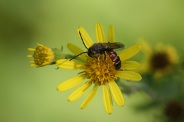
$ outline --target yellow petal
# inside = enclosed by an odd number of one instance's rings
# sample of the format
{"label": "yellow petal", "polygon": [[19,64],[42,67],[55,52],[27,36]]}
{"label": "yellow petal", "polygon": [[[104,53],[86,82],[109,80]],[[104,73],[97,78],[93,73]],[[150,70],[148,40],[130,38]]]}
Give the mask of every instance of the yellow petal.
{"label": "yellow petal", "polygon": [[178,54],[176,50],[173,46],[169,45],[168,45],[166,49],[166,51],[169,57],[170,62],[174,63],[173,64],[177,63],[179,59]]}
{"label": "yellow petal", "polygon": [[110,81],[109,84],[112,95],[114,99],[119,106],[123,106],[124,104],[124,99],[122,94],[118,86],[115,82],[116,81]]}
{"label": "yellow petal", "polygon": [[139,68],[140,66],[140,64],[138,62],[134,61],[123,61],[121,64],[121,69],[126,70],[134,70]]}
{"label": "yellow petal", "polygon": [[27,48],[28,50],[33,52],[37,49],[32,48]]}
{"label": "yellow petal", "polygon": [[28,58],[32,58],[34,56],[30,55],[27,55]]}
{"label": "yellow petal", "polygon": [[95,27],[96,36],[97,42],[104,43],[105,41],[104,31],[101,25],[97,23]]}
{"label": "yellow petal", "polygon": [[[71,43],[68,43],[67,46],[70,51],[75,55],[77,55],[85,51],[82,50],[78,47]],[[79,57],[84,60],[86,60],[86,56],[88,56],[86,54],[82,54],[77,57]]]}
{"label": "yellow petal", "polygon": [[74,87],[83,81],[84,78],[83,75],[78,75],[65,81],[58,85],[57,90],[60,91],[65,91],[70,89]]}
{"label": "yellow petal", "polygon": [[79,98],[87,91],[90,86],[91,86],[92,82],[89,81],[87,82],[74,91],[68,98],[68,101],[72,102],[73,101],[77,100]]}
{"label": "yellow petal", "polygon": [[121,55],[119,55],[122,61],[126,60],[132,57],[138,53],[141,49],[141,45],[139,44],[135,44],[137,45],[134,45],[130,47],[121,53],[119,54]]}
{"label": "yellow petal", "polygon": [[80,27],[79,26],[78,31],[80,37],[83,41],[86,47],[89,48],[93,43],[93,42],[88,34],[84,28]]}
{"label": "yellow petal", "polygon": [[30,65],[31,67],[36,66],[36,64],[32,64]]}
{"label": "yellow petal", "polygon": [[28,62],[35,63],[34,60],[32,60]]}
{"label": "yellow petal", "polygon": [[116,74],[118,77],[128,80],[139,81],[142,79],[141,75],[135,72],[131,71],[117,71]]}
{"label": "yellow petal", "polygon": [[146,60],[147,61],[143,61],[141,64],[141,66],[138,70],[139,73],[142,74],[149,72],[151,67],[150,66],[148,61]]}
{"label": "yellow petal", "polygon": [[107,85],[102,85],[103,87],[102,86],[103,90],[103,101],[105,109],[108,114],[111,114],[112,112],[113,107],[112,104],[112,99],[110,91],[108,85],[106,84]]}
{"label": "yellow petal", "polygon": [[146,57],[150,57],[148,56],[152,55],[153,51],[152,47],[143,39],[140,39],[140,43],[142,47],[142,50]]}
{"label": "yellow petal", "polygon": [[157,79],[161,78],[164,74],[164,72],[159,70],[157,71],[153,74],[153,76],[156,80]]}
{"label": "yellow petal", "polygon": [[98,87],[98,85],[95,85],[92,90],[88,95],[81,105],[80,108],[82,109],[86,107],[91,101],[94,97],[97,91]]}
{"label": "yellow petal", "polygon": [[67,59],[61,59],[56,61],[56,65],[60,68],[72,70],[81,69],[82,65],[83,67],[82,63],[72,60],[71,61]]}
{"label": "yellow petal", "polygon": [[115,41],[115,38],[114,29],[112,25],[110,27],[109,25],[108,34],[108,42],[112,42],[111,43]]}
{"label": "yellow petal", "polygon": [[39,46],[43,47],[45,46],[39,43],[36,44]]}
{"label": "yellow petal", "polygon": [[46,62],[42,63],[42,67],[43,66],[50,64],[50,62]]}

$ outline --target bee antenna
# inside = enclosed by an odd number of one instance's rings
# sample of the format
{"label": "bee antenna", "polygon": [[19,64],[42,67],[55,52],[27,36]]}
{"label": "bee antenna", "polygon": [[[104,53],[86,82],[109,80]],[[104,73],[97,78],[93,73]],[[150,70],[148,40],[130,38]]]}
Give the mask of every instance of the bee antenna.
{"label": "bee antenna", "polygon": [[82,54],[86,53],[88,52],[84,52],[80,53],[77,55],[73,57],[68,61],[70,61],[79,56]]}
{"label": "bee antenna", "polygon": [[84,41],[80,32],[79,30],[79,34],[83,43],[83,44],[86,48],[87,49],[88,49],[84,42]]}

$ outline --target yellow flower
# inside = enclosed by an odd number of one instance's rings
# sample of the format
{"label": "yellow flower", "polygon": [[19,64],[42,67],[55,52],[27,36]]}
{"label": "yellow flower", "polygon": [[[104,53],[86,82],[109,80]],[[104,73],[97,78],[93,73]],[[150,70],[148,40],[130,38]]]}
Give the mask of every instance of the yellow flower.
{"label": "yellow flower", "polygon": [[56,60],[63,58],[64,55],[60,52],[62,52],[62,48],[61,50],[55,48],[55,49],[50,48],[46,46],[40,44],[36,44],[39,46],[35,49],[36,48],[28,48],[29,52],[30,51],[34,53],[31,55],[27,55],[27,57],[31,58],[35,58],[29,62],[31,62],[31,65],[30,66],[42,67],[47,65],[54,64]]}
{"label": "yellow flower", "polygon": [[[91,101],[95,95],[100,85],[101,87],[102,85],[103,95],[103,101],[106,112],[110,114],[112,113],[113,106],[112,103],[112,96],[117,104],[120,106],[124,106],[124,99],[122,94],[118,86],[115,81],[118,78],[122,78],[127,80],[140,81],[142,77],[137,73],[131,70],[137,69],[139,67],[139,63],[138,63],[134,61],[125,61],[128,59],[132,57],[140,51],[141,47],[140,45],[135,45],[123,51],[119,56],[121,60],[121,68],[118,70],[115,69],[114,64],[109,56],[110,55],[104,54],[98,56],[100,57],[96,58],[90,57],[86,54],[79,55],[80,60],[71,60],[71,61],[64,59],[58,60],[56,63],[58,67],[73,70],[82,70],[78,75],[67,80],[58,85],[57,90],[62,92],[70,89],[81,83],[83,80],[87,79],[85,83],[78,88],[68,97],[68,101],[74,101],[81,97],[89,88],[91,86],[93,86],[93,88],[83,102],[80,107],[82,109],[86,107]],[[88,49],[93,43],[93,42],[84,28],[80,27],[78,29],[79,37],[80,35],[82,40],[83,38],[84,43]],[[103,29],[100,24],[96,24],[96,36],[97,42],[103,43],[105,42],[105,38]],[[79,48],[73,44],[69,43],[68,48],[72,53],[76,55],[84,51]],[[108,38],[108,42],[114,42],[114,30],[112,26],[110,26],[109,29]]]}
{"label": "yellow flower", "polygon": [[164,74],[169,72],[178,61],[178,57],[177,52],[173,46],[169,45],[164,45],[160,43],[155,45],[155,47],[152,47],[145,42],[146,41],[141,41],[142,45],[143,48],[142,48],[145,55],[145,57],[143,63],[141,65],[140,72],[144,74],[149,72],[154,73],[154,77],[156,77],[158,78],[164,75]]}

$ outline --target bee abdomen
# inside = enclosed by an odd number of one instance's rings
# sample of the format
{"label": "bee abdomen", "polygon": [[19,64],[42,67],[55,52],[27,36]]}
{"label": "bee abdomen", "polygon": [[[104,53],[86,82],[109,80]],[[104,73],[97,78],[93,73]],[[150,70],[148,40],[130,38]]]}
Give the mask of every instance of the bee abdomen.
{"label": "bee abdomen", "polygon": [[121,68],[121,61],[118,55],[118,59],[120,60],[117,60],[114,64],[114,65],[117,70]]}
{"label": "bee abdomen", "polygon": [[121,61],[119,57],[115,51],[112,50],[108,52],[108,54],[111,59],[114,63],[115,69],[117,69],[117,70],[121,68]]}

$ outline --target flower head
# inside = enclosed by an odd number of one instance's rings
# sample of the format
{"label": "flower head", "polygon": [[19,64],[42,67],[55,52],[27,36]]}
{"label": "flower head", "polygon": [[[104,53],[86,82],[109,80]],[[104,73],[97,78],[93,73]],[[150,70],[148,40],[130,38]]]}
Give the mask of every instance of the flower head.
{"label": "flower head", "polygon": [[183,118],[184,112],[184,104],[174,100],[175,101],[170,101],[167,103],[165,108],[164,111],[165,116],[167,117],[169,121],[174,122],[178,122],[184,120],[184,116]]}
{"label": "flower head", "polygon": [[33,58],[35,59],[30,61],[32,64],[30,66],[42,67],[47,65],[54,64],[57,59],[61,59],[63,56],[61,52],[63,50],[53,49],[48,47],[40,44],[36,44],[39,46],[36,48],[28,48],[28,50],[33,52],[33,54],[31,55],[29,55],[26,57]]}
{"label": "flower head", "polygon": [[[56,63],[58,67],[73,70],[82,70],[78,75],[65,81],[58,85],[57,90],[60,91],[64,91],[70,89],[79,84],[84,80],[86,79],[86,82],[78,88],[68,97],[68,101],[74,101],[81,97],[89,88],[89,87],[93,85],[93,88],[83,102],[80,107],[82,109],[86,107],[91,101],[94,97],[99,87],[102,86],[103,94],[103,101],[106,112],[110,114],[112,113],[113,106],[112,105],[112,96],[117,104],[120,106],[124,106],[124,99],[122,94],[118,86],[115,81],[118,78],[122,78],[128,80],[139,81],[141,80],[141,76],[137,73],[131,70],[137,69],[139,67],[139,63],[138,63],[134,61],[125,61],[130,58],[136,54],[140,51],[141,47],[140,45],[135,45],[120,53],[119,57],[120,57],[121,62],[121,68],[117,70],[114,65],[115,64],[107,53],[103,54],[98,54],[98,56],[96,57],[91,57],[86,54],[86,53],[82,55],[77,56],[82,60],[70,60],[62,59],[57,61]],[[84,28],[80,27],[79,26],[78,31],[79,35],[87,48],[91,47],[93,43],[93,42]],[[105,38],[103,29],[101,25],[100,24],[96,24],[95,31],[96,29],[96,39],[98,43],[103,43],[105,42]],[[84,51],[79,48],[73,44],[69,43],[68,48],[73,54],[77,55]],[[112,26],[110,26],[109,29],[108,38],[108,42],[114,42],[114,30]]]}
{"label": "flower head", "polygon": [[170,45],[157,44],[155,47],[156,48],[153,48],[150,46],[144,41],[140,42],[142,43],[143,51],[145,55],[145,59],[142,64],[141,71],[141,73],[146,73],[150,72],[155,74],[153,75],[157,77],[163,76],[166,73],[170,71],[171,71],[172,67],[178,62],[178,56],[176,51],[174,47]]}

